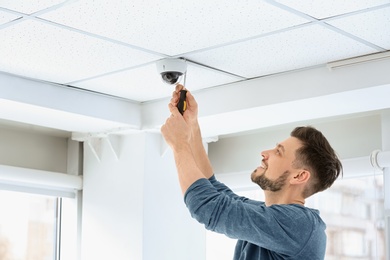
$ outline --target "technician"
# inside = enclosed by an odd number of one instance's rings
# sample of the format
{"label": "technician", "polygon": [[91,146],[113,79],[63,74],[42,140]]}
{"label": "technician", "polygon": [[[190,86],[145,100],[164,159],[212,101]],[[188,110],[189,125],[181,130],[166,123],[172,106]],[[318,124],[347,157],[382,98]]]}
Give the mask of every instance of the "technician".
{"label": "technician", "polygon": [[231,238],[238,239],[234,255],[234,260],[280,259],[315,260],[324,259],[326,246],[325,224],[322,220],[318,211],[304,206],[306,198],[330,187],[340,174],[342,166],[333,149],[321,132],[312,127],[298,127],[294,129],[286,140],[280,142],[272,149],[261,152],[261,163],[251,174],[252,181],[257,184],[265,191],[265,202],[256,201],[236,195],[226,186],[216,180],[211,164],[203,146],[200,128],[198,122],[198,106],[191,92],[187,91],[187,108],[182,117],[176,106],[183,86],[178,85],[169,104],[170,116],[161,128],[162,135],[173,151],[179,181],[185,202],[193,218],[205,225],[206,229],[224,234]]}

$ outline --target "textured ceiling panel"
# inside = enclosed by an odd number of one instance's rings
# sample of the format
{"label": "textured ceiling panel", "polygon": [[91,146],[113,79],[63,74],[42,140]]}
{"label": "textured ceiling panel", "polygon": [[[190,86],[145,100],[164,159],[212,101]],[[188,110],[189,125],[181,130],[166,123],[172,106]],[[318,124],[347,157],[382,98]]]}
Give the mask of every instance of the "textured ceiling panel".
{"label": "textured ceiling panel", "polygon": [[352,34],[365,40],[373,43],[383,48],[390,50],[390,5],[389,7],[376,10],[366,13],[362,13],[330,21],[328,23]]}
{"label": "textured ceiling panel", "polygon": [[[207,101],[205,108],[212,116],[207,137],[229,132],[229,124],[234,128],[241,124],[239,132],[255,127],[252,115],[247,113],[248,97],[253,99],[257,116],[262,102],[274,98],[280,102],[293,93],[300,93],[300,85],[305,85],[304,92],[313,93],[335,87],[341,89],[346,86],[353,88],[361,83],[363,87],[367,85],[388,83],[386,71],[388,63],[381,61],[371,62],[340,69],[327,70],[324,65],[333,61],[382,52],[390,48],[390,27],[389,18],[390,0],[336,0],[322,1],[300,0],[248,0],[234,1],[128,0],[0,0],[0,86],[8,89],[10,97],[19,99],[22,94],[26,95],[26,103],[43,100],[43,107],[32,117],[28,106],[6,107],[7,100],[3,99],[0,118],[71,131],[99,131],[121,127],[115,124],[101,125],[84,117],[84,107],[93,110],[93,115],[108,115],[108,121],[133,122],[130,127],[139,126],[140,114],[127,114],[141,107],[143,111],[150,111],[142,119],[144,125],[154,127],[165,121],[166,103],[175,87],[162,83],[155,67],[155,62],[167,56],[182,57],[188,60],[186,87]],[[38,89],[42,84],[52,90],[55,85],[21,79],[7,73],[63,84],[60,89],[72,92],[74,87],[84,89],[88,92],[77,91],[76,100],[83,93],[115,102],[115,112],[108,113],[107,106],[100,103],[92,109],[90,100],[80,103],[80,111],[73,119],[62,113],[45,112],[45,103],[58,104],[65,99],[60,93]],[[301,71],[235,84],[231,83],[297,69]],[[312,115],[324,114],[323,105],[303,112]],[[266,91],[279,87],[271,96],[264,95],[264,84],[275,81],[267,87]],[[104,94],[146,103],[141,106],[120,99],[108,97]],[[76,111],[73,102],[65,102],[61,108]],[[325,80],[329,77],[339,79],[337,87]],[[343,98],[343,106],[361,108]],[[131,108],[122,110],[122,103],[131,104]],[[376,104],[377,96],[364,104]],[[318,84],[306,83],[314,76]],[[103,95],[93,95],[87,91],[99,92]],[[272,118],[283,118],[278,116],[271,110]],[[29,96],[26,90],[39,94]],[[226,118],[223,125],[217,118]],[[327,110],[326,116],[332,116],[333,112]],[[14,115],[9,108],[19,112]],[[23,91],[15,87],[26,87]],[[306,100],[301,103],[307,108]],[[313,66],[323,67],[309,69]],[[81,130],[80,126],[89,128]],[[252,89],[260,92],[247,91]]]}
{"label": "textured ceiling panel", "polygon": [[374,7],[389,3],[389,0],[344,0],[342,1],[336,0],[321,1],[303,0],[297,1],[285,0],[277,0],[275,1],[290,7],[301,12],[320,19],[331,17],[347,13],[363,10]]}
{"label": "textured ceiling panel", "polygon": [[390,0],[303,1],[271,0],[213,1],[149,0],[83,1],[65,0],[10,1],[0,1],[0,71],[37,79],[74,86],[142,102],[169,96],[172,88],[162,84],[154,67],[156,61],[167,56],[180,56],[194,62],[189,62],[187,88],[194,90],[217,86],[250,78],[326,64],[330,62],[383,51],[390,48],[389,18]]}
{"label": "textured ceiling panel", "polygon": [[0,9],[0,26],[13,20],[17,19],[19,16],[12,14],[4,12],[3,13]]}
{"label": "textured ceiling panel", "polygon": [[61,3],[66,2],[65,0],[35,0],[31,1],[11,0],[2,0],[0,3],[1,7],[7,8],[7,9],[20,12],[26,14],[31,14],[38,11],[42,10]]}
{"label": "textured ceiling panel", "polygon": [[[124,71],[101,77],[85,81],[74,83],[71,85],[95,91],[125,98],[140,102],[162,98],[171,96],[174,86],[165,84],[162,80],[156,69],[155,63],[128,71]],[[185,86],[192,91],[204,88],[233,82],[241,80],[241,78],[236,77],[216,71],[206,69],[200,66],[194,64],[188,63],[188,64]],[[183,79],[181,83],[184,83]]]}
{"label": "textured ceiling panel", "polygon": [[190,55],[188,58],[197,62],[209,64],[209,66],[216,67],[234,74],[249,78],[302,68],[305,67],[323,64],[330,61],[377,52],[373,49],[320,25],[311,25],[300,28],[269,36],[237,44],[235,44],[214,50]]}
{"label": "textured ceiling panel", "polygon": [[141,62],[148,62],[159,57],[122,46],[91,37],[78,33],[31,20],[28,20],[7,28],[0,30],[0,71],[21,75],[38,79],[62,83],[73,81],[94,76],[99,74],[129,67]]}
{"label": "textured ceiling panel", "polygon": [[99,35],[111,38],[137,46],[168,55],[176,55],[233,41],[308,22],[306,20],[279,8],[272,6],[264,1],[252,0],[241,1],[232,3],[228,1],[209,1],[205,0],[193,1],[170,0],[166,1],[151,1],[135,0],[133,1],[124,1],[112,3],[112,1],[79,1],[40,16],[40,17]]}

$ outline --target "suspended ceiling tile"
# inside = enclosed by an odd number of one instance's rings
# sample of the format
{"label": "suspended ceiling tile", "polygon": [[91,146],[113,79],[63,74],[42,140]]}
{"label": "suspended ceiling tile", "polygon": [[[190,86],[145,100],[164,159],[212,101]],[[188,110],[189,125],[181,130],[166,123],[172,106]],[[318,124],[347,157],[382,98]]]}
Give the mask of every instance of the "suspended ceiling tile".
{"label": "suspended ceiling tile", "polygon": [[245,42],[231,45],[187,56],[188,59],[227,71],[231,73],[249,78],[302,68],[326,63],[332,61],[375,52],[376,50],[326,28],[320,25],[311,25],[278,34],[260,38]]}
{"label": "suspended ceiling tile", "polygon": [[19,12],[26,14],[31,14],[38,11],[45,9],[63,2],[67,2],[64,0],[39,0],[27,1],[3,0],[1,1],[0,2],[0,7]]}
{"label": "suspended ceiling tile", "polygon": [[[174,89],[174,85],[169,85],[163,82],[157,71],[154,63],[149,65],[130,70],[124,71],[109,75],[93,79],[75,83],[72,83],[74,86],[129,99],[140,102],[170,97]],[[188,63],[187,73],[185,82],[185,86],[192,91],[208,87],[229,83],[241,80],[241,78],[229,75],[192,64]],[[181,83],[184,84],[184,78],[182,78]]]}
{"label": "suspended ceiling tile", "polygon": [[387,4],[390,2],[387,0],[346,0],[342,1],[336,0],[321,1],[303,0],[298,1],[284,0],[275,0],[282,4],[319,19],[330,17],[361,10],[382,5]]}
{"label": "suspended ceiling tile", "polygon": [[9,22],[18,18],[19,16],[5,12],[2,12],[0,9],[0,26]]}
{"label": "suspended ceiling tile", "polygon": [[332,25],[359,37],[376,45],[389,50],[390,48],[390,5],[389,7],[376,10],[370,12],[357,14],[355,15],[329,21],[327,22]]}
{"label": "suspended ceiling tile", "polygon": [[6,72],[27,77],[60,83],[68,82],[91,77],[95,75],[129,67],[141,63],[145,63],[159,58],[153,55],[134,50],[124,46],[108,42],[71,31],[31,20],[28,20],[0,30],[0,71]]}
{"label": "suspended ceiling tile", "polygon": [[79,1],[42,15],[40,17],[86,31],[138,46],[161,53],[171,55],[176,55],[211,46],[218,45],[257,35],[307,22],[307,20],[262,1],[255,0],[237,1],[210,1],[206,0],[192,1],[171,0],[167,1],[155,1],[135,0],[131,1],[116,1],[114,5],[109,1]]}

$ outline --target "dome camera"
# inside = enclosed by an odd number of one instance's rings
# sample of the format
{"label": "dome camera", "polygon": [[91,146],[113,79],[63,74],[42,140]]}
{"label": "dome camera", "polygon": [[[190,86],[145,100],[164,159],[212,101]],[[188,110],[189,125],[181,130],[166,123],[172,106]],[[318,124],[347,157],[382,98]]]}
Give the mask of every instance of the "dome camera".
{"label": "dome camera", "polygon": [[171,85],[179,83],[182,76],[186,73],[187,65],[185,60],[181,59],[180,59],[169,58],[158,61],[156,64],[157,70],[158,72],[161,76],[163,81],[166,83]]}

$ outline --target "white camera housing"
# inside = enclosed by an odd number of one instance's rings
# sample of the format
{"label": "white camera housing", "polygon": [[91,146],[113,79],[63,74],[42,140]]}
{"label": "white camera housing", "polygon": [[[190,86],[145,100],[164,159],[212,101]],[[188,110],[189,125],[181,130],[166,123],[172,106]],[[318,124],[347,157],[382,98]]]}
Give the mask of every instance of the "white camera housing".
{"label": "white camera housing", "polygon": [[169,58],[165,58],[167,59],[160,60],[156,63],[156,67],[158,72],[161,76],[163,81],[168,84],[172,85],[177,83],[180,82],[181,77],[186,73],[187,67],[186,61],[182,59]]}

